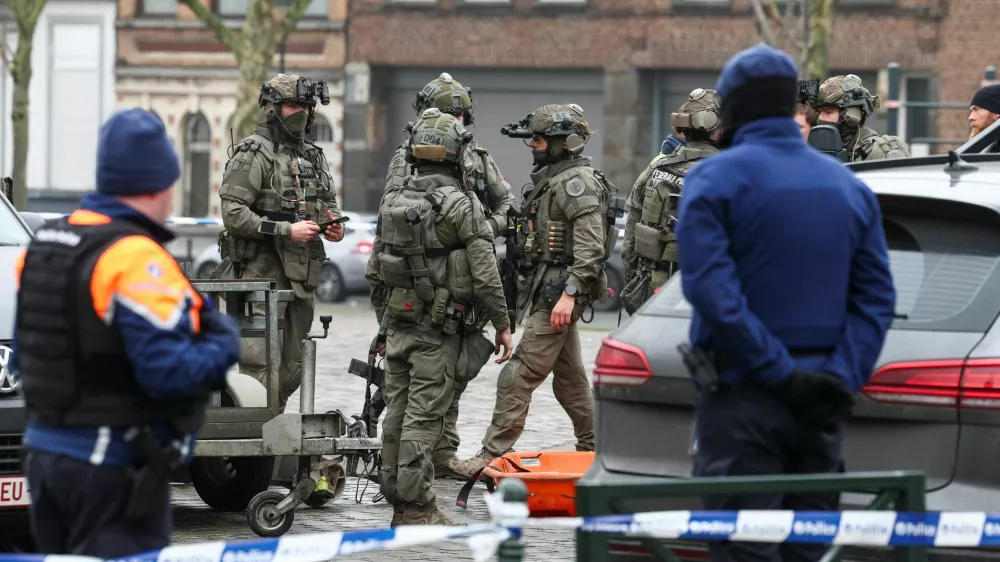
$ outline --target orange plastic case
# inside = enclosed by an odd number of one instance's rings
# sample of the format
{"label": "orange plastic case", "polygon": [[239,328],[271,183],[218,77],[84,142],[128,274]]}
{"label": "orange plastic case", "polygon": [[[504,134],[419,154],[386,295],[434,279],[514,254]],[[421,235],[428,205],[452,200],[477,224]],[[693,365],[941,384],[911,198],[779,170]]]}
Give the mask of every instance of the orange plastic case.
{"label": "orange plastic case", "polygon": [[557,451],[549,452],[512,452],[494,460],[483,470],[482,475],[491,479],[497,484],[505,478],[517,478],[525,484],[529,496],[527,501],[530,514],[535,517],[575,516],[575,493],[576,483],[592,464],[595,458],[595,452]]}

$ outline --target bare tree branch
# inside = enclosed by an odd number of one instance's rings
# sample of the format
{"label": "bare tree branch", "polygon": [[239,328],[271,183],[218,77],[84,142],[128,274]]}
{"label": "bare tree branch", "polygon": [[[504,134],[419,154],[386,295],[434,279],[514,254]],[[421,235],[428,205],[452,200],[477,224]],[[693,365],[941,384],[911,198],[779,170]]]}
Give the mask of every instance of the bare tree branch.
{"label": "bare tree branch", "polygon": [[208,28],[212,30],[216,38],[234,54],[238,51],[235,41],[235,34],[225,26],[224,22],[214,13],[198,0],[182,0],[192,11]]}
{"label": "bare tree branch", "polygon": [[294,30],[309,4],[312,0],[293,0],[292,4],[286,9],[281,26],[278,31],[278,39],[277,44],[279,45],[285,42],[292,30]]}
{"label": "bare tree branch", "polygon": [[0,57],[2,57],[2,62],[9,73],[14,74],[13,63],[13,56],[10,50],[9,41],[6,32],[8,22],[4,20],[0,22]]}
{"label": "bare tree branch", "polygon": [[751,4],[764,42],[771,46],[775,46],[775,38],[771,30],[767,15],[765,13],[762,4],[762,0],[751,0]]}

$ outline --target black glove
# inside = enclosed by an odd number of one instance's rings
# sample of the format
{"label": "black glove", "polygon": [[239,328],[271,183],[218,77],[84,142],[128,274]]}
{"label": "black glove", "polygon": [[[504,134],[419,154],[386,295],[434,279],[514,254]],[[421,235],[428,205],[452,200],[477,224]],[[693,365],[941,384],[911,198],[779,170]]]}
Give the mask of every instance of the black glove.
{"label": "black glove", "polygon": [[840,377],[827,372],[802,370],[793,372],[779,387],[791,410],[804,421],[819,428],[825,428],[848,419],[854,404],[854,398]]}
{"label": "black glove", "polygon": [[203,310],[201,313],[201,331],[204,333],[210,333],[224,335],[228,335],[238,340],[240,336],[240,329],[237,321],[232,317],[227,314],[214,310]]}

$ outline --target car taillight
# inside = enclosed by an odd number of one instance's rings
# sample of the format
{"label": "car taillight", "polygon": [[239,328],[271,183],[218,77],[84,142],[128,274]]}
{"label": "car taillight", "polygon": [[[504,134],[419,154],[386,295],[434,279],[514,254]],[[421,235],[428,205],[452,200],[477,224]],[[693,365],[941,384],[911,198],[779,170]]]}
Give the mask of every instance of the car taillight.
{"label": "car taillight", "polygon": [[971,359],[965,360],[918,361],[891,364],[880,369],[863,389],[863,393],[877,402],[898,404],[976,409],[1000,409],[1000,359]]}
{"label": "car taillight", "polygon": [[638,348],[609,339],[605,338],[597,356],[594,372],[594,386],[640,386],[646,383],[652,376],[652,372],[643,351]]}
{"label": "car taillight", "polygon": [[361,255],[366,255],[372,253],[373,246],[372,242],[368,241],[359,241],[351,251],[352,254]]}

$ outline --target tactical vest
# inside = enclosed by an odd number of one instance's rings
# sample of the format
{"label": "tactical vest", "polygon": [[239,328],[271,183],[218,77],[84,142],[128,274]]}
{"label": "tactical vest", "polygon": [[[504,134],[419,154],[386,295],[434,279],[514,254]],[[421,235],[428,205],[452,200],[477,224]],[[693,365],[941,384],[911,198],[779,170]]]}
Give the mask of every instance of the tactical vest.
{"label": "tactical vest", "polygon": [[[557,266],[571,266],[573,262],[573,243],[574,237],[573,222],[568,220],[556,220],[553,216],[553,179],[557,183],[565,183],[568,190],[573,188],[569,185],[575,181],[584,181],[578,178],[570,178],[564,182],[561,177],[568,170],[573,170],[575,166],[560,171],[552,176],[545,178],[525,195],[525,201],[518,222],[518,232],[519,252],[522,257],[522,267],[532,268],[536,262]],[[602,173],[591,168],[595,179],[600,187],[600,214],[607,217],[609,206],[616,190]],[[611,257],[617,237],[617,228],[612,220],[607,222],[605,232],[605,261]]]}
{"label": "tactical vest", "polygon": [[28,419],[54,427],[130,427],[171,421],[191,432],[202,422],[206,400],[182,400],[160,401],[147,398],[138,385],[118,330],[97,315],[94,309],[90,281],[97,259],[115,242],[129,235],[149,235],[140,226],[123,220],[101,225],[72,225],[65,221],[38,231],[27,252],[17,299],[16,332],[18,360]]}
{"label": "tactical vest", "polygon": [[898,137],[887,135],[882,135],[872,129],[866,128],[862,128],[859,134],[861,137],[856,148],[853,161],[866,161],[870,159],[897,158],[905,157],[909,155],[909,151]]}
{"label": "tactical vest", "polygon": [[233,156],[243,151],[260,154],[265,160],[263,185],[251,208],[256,214],[274,221],[297,222],[305,219],[317,221],[325,218],[328,207],[324,197],[334,198],[332,181],[326,170],[322,169],[322,151],[314,145],[307,143],[304,157],[292,148],[280,146],[276,154],[273,150],[273,142],[260,134],[255,133],[236,145]]}
{"label": "tactical vest", "polygon": [[717,152],[713,147],[680,146],[675,152],[654,160],[653,169],[644,187],[642,215],[634,230],[634,246],[636,255],[650,264],[655,269],[666,269],[678,261],[678,255],[674,230],[685,176],[697,160],[711,155]]}
{"label": "tactical vest", "polygon": [[386,312],[394,320],[416,324],[427,323],[449,334],[455,332],[464,319],[467,307],[474,301],[472,275],[467,252],[462,245],[445,246],[438,237],[437,225],[459,201],[467,197],[457,185],[410,178],[401,188],[386,193],[381,206],[381,240],[385,248],[379,256],[381,278],[390,291]]}

